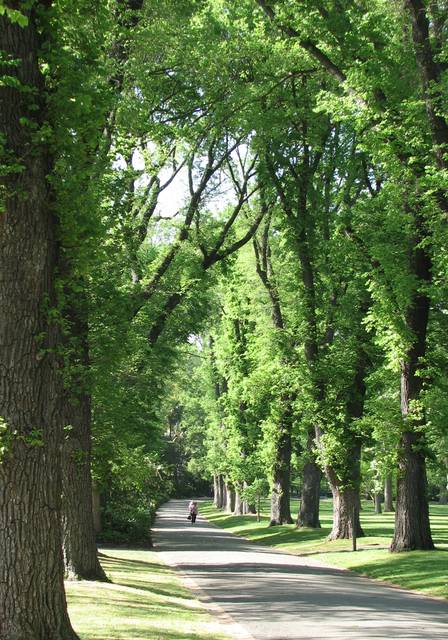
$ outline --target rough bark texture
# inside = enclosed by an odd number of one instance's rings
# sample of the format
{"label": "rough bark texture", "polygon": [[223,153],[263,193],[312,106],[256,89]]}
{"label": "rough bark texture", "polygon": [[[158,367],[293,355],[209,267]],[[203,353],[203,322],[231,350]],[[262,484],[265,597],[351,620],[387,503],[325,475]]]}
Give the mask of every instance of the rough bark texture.
{"label": "rough bark texture", "polygon": [[394,512],[393,500],[392,483],[392,478],[389,474],[385,479],[384,488],[384,512]]}
{"label": "rough bark texture", "polygon": [[337,480],[334,478],[330,482],[333,498],[333,525],[332,530],[328,538],[329,540],[344,539],[348,539],[353,537],[353,529],[356,533],[356,537],[363,537],[364,533],[361,527],[359,517],[359,505],[360,501],[359,492],[356,488],[350,487],[343,490],[339,488]]}
{"label": "rough bark texture", "polygon": [[319,512],[320,498],[320,485],[322,476],[322,472],[320,468],[314,460],[314,438],[315,432],[314,428],[308,433],[307,452],[308,459],[304,466],[303,475],[303,486],[300,507],[296,523],[298,527],[320,528]]}
{"label": "rough bark texture", "polygon": [[54,351],[59,339],[59,329],[50,325],[45,307],[54,304],[54,274],[57,261],[56,221],[52,213],[52,200],[46,177],[51,169],[51,159],[44,148],[37,148],[31,139],[30,130],[20,119],[28,118],[39,123],[45,120],[44,86],[37,58],[39,44],[34,10],[29,13],[29,24],[26,28],[10,23],[7,17],[0,16],[0,49],[13,59],[21,61],[18,66],[0,67],[0,74],[15,76],[21,84],[31,88],[33,93],[26,93],[13,86],[0,85],[0,135],[4,137],[8,162],[20,161],[23,170],[3,177],[1,186],[5,189],[4,211],[0,215],[0,338],[2,365],[0,369],[0,415],[2,419],[2,444],[6,446],[0,468],[0,637],[4,640],[73,640],[78,638],[71,627],[67,612],[63,581],[64,569],[61,544],[60,505],[61,488],[60,465],[60,450],[62,435],[58,398],[63,386],[58,372],[59,364]]}
{"label": "rough bark texture", "polygon": [[395,526],[394,536],[391,545],[391,551],[424,550],[430,550],[434,548],[430,530],[428,502],[426,491],[426,474],[425,459],[421,451],[421,434],[410,432],[404,432],[400,442],[400,451],[399,474],[397,484],[397,492]]}

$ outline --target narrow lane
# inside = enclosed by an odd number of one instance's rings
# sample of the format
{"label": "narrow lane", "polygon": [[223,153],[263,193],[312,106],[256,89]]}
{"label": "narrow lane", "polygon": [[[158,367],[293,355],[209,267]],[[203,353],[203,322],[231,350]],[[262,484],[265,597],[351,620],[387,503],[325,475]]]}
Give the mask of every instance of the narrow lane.
{"label": "narrow lane", "polygon": [[165,561],[178,567],[191,579],[217,604],[257,640],[378,639],[448,640],[448,603],[427,598],[403,590],[385,586],[349,573],[321,566],[311,560],[273,551],[268,548],[245,541],[209,523],[200,516],[194,526],[186,518],[188,500],[172,500],[159,510],[154,531],[156,547]]}

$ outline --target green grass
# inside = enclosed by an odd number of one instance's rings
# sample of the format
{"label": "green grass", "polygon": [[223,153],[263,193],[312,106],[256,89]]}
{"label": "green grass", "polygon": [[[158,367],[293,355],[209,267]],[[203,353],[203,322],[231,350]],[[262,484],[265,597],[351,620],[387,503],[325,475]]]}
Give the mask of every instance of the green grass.
{"label": "green grass", "polygon": [[66,585],[70,616],[73,626],[82,640],[224,640],[229,638],[223,634],[221,624],[217,622],[182,584],[177,574],[171,569],[159,562],[154,552],[139,550],[108,550],[101,556],[101,562],[112,583],[82,582],[68,582]]}
{"label": "green grass", "polygon": [[[358,539],[358,552],[352,552],[352,540],[341,540],[330,542],[325,539],[331,530],[332,512],[331,500],[321,500],[321,520],[322,530],[296,529],[294,525],[288,525],[269,527],[269,502],[263,501],[261,522],[257,523],[255,516],[231,516],[215,509],[212,503],[201,505],[201,513],[218,526],[254,542],[284,550],[297,555],[309,555],[318,560],[332,566],[351,570],[357,573],[430,595],[448,598],[448,506],[435,504],[430,506],[432,534],[437,550],[428,552],[415,551],[397,554],[390,553],[388,549],[394,528],[394,513],[377,515],[368,501],[362,504],[361,521],[366,537]],[[291,506],[293,514],[297,514],[298,504],[296,500]]]}

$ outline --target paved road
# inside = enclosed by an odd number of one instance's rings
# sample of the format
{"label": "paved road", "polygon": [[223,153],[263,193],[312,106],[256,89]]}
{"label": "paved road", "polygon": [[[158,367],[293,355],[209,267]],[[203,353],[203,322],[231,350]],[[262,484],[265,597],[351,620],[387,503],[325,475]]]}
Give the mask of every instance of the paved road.
{"label": "paved road", "polygon": [[335,640],[400,639],[431,640],[448,639],[448,604],[419,596],[403,590],[384,586],[346,572],[326,568],[311,560],[271,551],[266,547],[256,545],[230,534],[199,517],[195,525],[191,525],[186,518],[188,501],[173,500],[161,508],[156,521],[155,534],[156,545],[165,561],[178,567],[190,578],[216,603],[257,640]]}

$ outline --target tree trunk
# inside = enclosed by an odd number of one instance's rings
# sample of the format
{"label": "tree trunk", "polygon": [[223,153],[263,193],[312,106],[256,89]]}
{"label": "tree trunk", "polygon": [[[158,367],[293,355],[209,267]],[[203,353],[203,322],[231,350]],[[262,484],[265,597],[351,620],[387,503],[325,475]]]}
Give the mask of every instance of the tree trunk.
{"label": "tree trunk", "polygon": [[71,426],[63,447],[62,472],[63,491],[62,512],[63,536],[63,547],[65,564],[66,578],[73,580],[108,580],[98,560],[93,516],[92,487],[90,460],[90,424],[91,420],[90,399],[86,394],[81,397],[67,402],[67,419],[66,424]]}
{"label": "tree trunk", "polygon": [[[410,14],[412,25],[412,35],[417,61],[419,66],[422,85],[424,93],[426,110],[433,143],[433,148],[437,165],[442,170],[447,169],[446,154],[448,143],[448,122],[439,106],[445,102],[445,97],[441,80],[442,76],[442,70],[432,46],[430,35],[430,18],[427,12],[427,8],[423,0],[404,0],[404,5]],[[444,212],[448,212],[448,203],[445,192],[439,194],[439,204]]]}
{"label": "tree trunk", "polygon": [[291,434],[292,422],[288,407],[288,411],[284,418],[283,424],[280,430],[279,440],[276,449],[276,458],[274,463],[272,487],[271,500],[271,513],[270,526],[294,523],[290,511],[290,480],[291,444]]}
{"label": "tree trunk", "polygon": [[359,517],[359,492],[356,488],[348,487],[342,491],[339,487],[337,482],[330,482],[333,498],[333,525],[332,530],[328,538],[329,540],[344,539],[352,539],[354,529],[356,533],[356,537],[363,537],[364,533],[361,527]]}
{"label": "tree trunk", "polygon": [[[391,545],[391,551],[403,551],[416,549],[429,550],[434,548],[430,527],[426,480],[426,463],[424,449],[425,442],[424,431],[425,420],[420,401],[420,396],[423,380],[418,371],[426,352],[426,336],[430,304],[427,292],[416,289],[406,315],[406,323],[413,340],[404,360],[401,364],[401,412],[405,427],[400,440],[398,455],[398,470],[395,527],[394,535]],[[414,219],[416,229],[410,253],[410,270],[421,286],[431,283],[431,259],[425,246],[420,246],[420,242],[425,238],[425,230],[421,212],[416,210]]]}
{"label": "tree trunk", "polygon": [[440,489],[439,500],[439,504],[448,504],[448,479],[447,477],[447,481],[441,484]]}
{"label": "tree trunk", "polygon": [[374,510],[376,514],[381,514],[382,512],[382,496],[380,493],[376,492],[374,495]]}
{"label": "tree trunk", "polygon": [[[0,216],[0,263],[4,272],[0,282],[0,343],[2,347],[2,366],[0,370],[0,425],[3,449],[0,471],[0,637],[4,640],[73,640],[77,638],[68,619],[63,580],[64,574],[60,517],[61,498],[60,450],[62,443],[61,421],[58,413],[62,382],[59,371],[61,364],[56,355],[60,333],[59,328],[51,323],[48,309],[55,306],[54,279],[58,259],[57,222],[52,211],[52,196],[46,179],[52,167],[48,151],[33,140],[35,130],[23,123],[31,120],[38,127],[46,121],[44,83],[39,67],[38,54],[46,35],[36,29],[36,11],[44,11],[43,3],[36,2],[31,10],[22,9],[30,20],[25,28],[11,23],[6,15],[0,16],[0,48],[10,60],[18,60],[20,64],[0,67],[0,75],[15,76],[29,91],[20,91],[13,83],[0,85],[0,133],[7,155],[1,159],[11,164],[11,172],[2,174],[0,187],[3,211]],[[14,163],[20,163],[21,171],[14,171]]]}
{"label": "tree trunk", "polygon": [[385,478],[384,487],[384,512],[394,512],[393,500],[392,487],[392,477],[389,473]]}
{"label": "tree trunk", "polygon": [[225,510],[227,502],[227,486],[223,477],[221,475],[221,486],[222,502],[221,509]]}
{"label": "tree trunk", "polygon": [[220,474],[219,477],[220,497],[220,506],[219,508],[223,509],[226,503],[227,498],[226,495],[226,487],[224,478],[222,474]]}
{"label": "tree trunk", "polygon": [[219,486],[219,479],[217,474],[213,474],[213,483],[214,491],[213,489],[214,501],[214,506],[218,508],[219,508],[220,497],[219,494],[220,487]]}
{"label": "tree trunk", "polygon": [[426,473],[425,458],[421,448],[422,444],[421,434],[413,432],[403,432],[400,443],[400,454],[397,487],[395,530],[393,540],[391,544],[391,551],[424,550],[432,550],[434,546],[431,535],[429,520],[429,511],[426,490]]}
{"label": "tree trunk", "polygon": [[352,484],[349,486],[347,480],[341,482],[340,478],[338,478],[333,468],[328,467],[325,469],[327,478],[329,482],[333,497],[333,527],[328,539],[331,540],[352,538],[354,529],[357,537],[363,537],[364,533],[361,526],[359,517],[360,497],[359,489],[360,479],[360,465],[361,443],[357,438],[352,444],[347,454],[346,464],[350,464],[349,468],[345,470],[345,478],[351,480]]}
{"label": "tree trunk", "polygon": [[233,512],[235,508],[235,492],[232,486],[231,486],[229,482],[225,482],[226,491],[225,492],[226,497],[225,508],[226,513],[233,513]]}
{"label": "tree trunk", "polygon": [[320,486],[322,474],[321,470],[314,460],[314,452],[313,454],[315,433],[314,428],[308,432],[307,451],[307,461],[305,464],[303,472],[303,486],[300,507],[296,523],[298,527],[320,528],[319,512],[320,500]]}
{"label": "tree trunk", "polygon": [[240,491],[238,486],[236,486],[235,489],[235,503],[233,513],[235,515],[243,515],[244,513],[244,503],[241,497]]}

